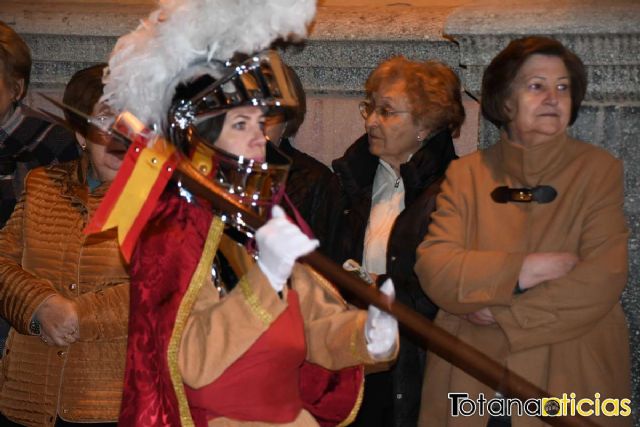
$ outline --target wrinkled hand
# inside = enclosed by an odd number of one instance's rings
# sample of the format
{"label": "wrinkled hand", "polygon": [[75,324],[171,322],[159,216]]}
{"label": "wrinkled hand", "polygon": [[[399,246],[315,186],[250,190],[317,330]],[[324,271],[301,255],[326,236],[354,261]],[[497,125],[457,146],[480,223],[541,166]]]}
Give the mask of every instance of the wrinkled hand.
{"label": "wrinkled hand", "polygon": [[537,253],[532,253],[526,256],[520,271],[518,282],[521,289],[524,290],[534,287],[541,283],[562,277],[571,271],[579,261],[577,256],[568,252],[541,252]]}
{"label": "wrinkled hand", "polygon": [[[367,349],[372,357],[381,359],[389,356],[394,352],[398,334],[398,321],[390,314],[381,310],[371,304],[368,309],[368,315],[365,327],[365,335],[367,342]],[[393,298],[395,298],[395,291],[393,283],[391,279],[386,279],[379,291]]]}
{"label": "wrinkled hand", "polygon": [[482,326],[488,326],[496,323],[495,318],[487,306],[475,312],[467,314],[462,317],[474,324]]}
{"label": "wrinkled hand", "polygon": [[34,314],[34,318],[40,323],[41,338],[46,344],[51,345],[64,346],[73,343],[79,339],[79,325],[78,316],[75,303],[72,301],[59,295],[55,295],[44,301]]}
{"label": "wrinkled hand", "polygon": [[309,238],[294,224],[288,220],[284,211],[281,207],[276,205],[272,209],[272,218],[263,226],[258,229],[255,236],[259,254],[257,263],[276,292],[280,292],[291,274],[296,259],[309,253],[319,246],[318,240]]}

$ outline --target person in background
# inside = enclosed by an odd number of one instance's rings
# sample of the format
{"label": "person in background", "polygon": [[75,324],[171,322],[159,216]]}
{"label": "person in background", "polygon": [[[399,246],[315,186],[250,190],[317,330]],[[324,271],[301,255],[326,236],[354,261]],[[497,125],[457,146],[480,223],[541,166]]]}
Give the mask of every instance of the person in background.
{"label": "person in background", "polygon": [[[22,101],[26,95],[30,80],[31,66],[31,56],[29,48],[18,34],[10,27],[0,20],[0,228],[2,228],[10,216],[23,189],[24,178],[28,170],[35,167],[74,159],[79,156],[79,150],[72,133],[60,126],[52,124],[37,113],[24,105]],[[9,329],[9,324],[0,317],[0,353],[1,355]]]}
{"label": "person in background", "polygon": [[[299,101],[299,107],[294,111],[288,114],[277,114],[266,117],[266,133],[269,139],[273,143],[286,155],[291,159],[291,163],[285,189],[285,194],[320,243],[319,251],[332,258],[330,251],[341,211],[336,206],[334,196],[339,194],[339,184],[336,177],[328,167],[316,159],[294,147],[292,143],[298,131],[304,120],[306,112],[306,95],[299,77],[291,67],[284,65],[294,91]],[[283,206],[291,218],[297,219],[297,213],[285,202]]]}
{"label": "person in background", "polygon": [[[68,118],[78,129],[77,139],[87,143],[86,155],[77,160],[32,170],[27,176],[24,195],[0,235],[0,313],[12,326],[3,356],[0,380],[0,426],[115,426],[121,401],[128,319],[129,276],[120,254],[115,230],[89,236],[83,235],[83,229],[101,201],[122,162],[125,148],[106,135]],[[87,114],[104,115],[104,108],[97,103],[101,95],[104,63],[78,72],[70,80],[63,95],[65,103]]]}
{"label": "person in background", "polygon": [[33,168],[76,159],[81,154],[73,134],[63,127],[52,123],[22,103],[29,85],[32,64],[30,50],[23,40],[11,27],[0,21],[0,228],[5,224],[22,192],[26,173]]}
{"label": "person in background", "polygon": [[[426,239],[419,246],[415,270],[426,293],[441,308],[435,323],[553,396],[601,401],[630,398],[630,362],[628,328],[619,300],[627,281],[627,228],[623,210],[623,163],[601,148],[570,138],[566,129],[575,122],[587,87],[586,72],[581,59],[555,39],[533,36],[514,40],[491,61],[483,76],[481,105],[483,116],[500,128],[500,139],[495,145],[453,162],[447,172]],[[430,352],[424,385],[420,425],[499,426],[543,426],[543,420],[525,415],[497,414],[490,417],[486,411],[453,420],[447,392],[463,392],[476,401],[482,393],[487,401],[498,396],[495,391]],[[597,407],[591,420],[602,426],[632,426],[630,407],[626,416],[605,417]]]}
{"label": "person in background", "polygon": [[[384,278],[391,277],[396,285],[396,299],[430,319],[434,318],[437,308],[423,292],[413,271],[416,248],[426,234],[444,173],[451,161],[456,158],[451,135],[457,135],[465,117],[459,79],[449,67],[436,61],[418,62],[401,57],[394,57],[380,64],[370,75],[365,85],[366,99],[360,105],[366,133],[348,148],[343,156],[332,163],[343,189],[344,213],[332,252],[342,262],[350,258],[362,264],[363,270],[381,283]],[[367,374],[363,404],[355,424],[361,426],[415,426],[418,417],[425,353],[409,336],[402,334],[398,360],[391,370]]]}

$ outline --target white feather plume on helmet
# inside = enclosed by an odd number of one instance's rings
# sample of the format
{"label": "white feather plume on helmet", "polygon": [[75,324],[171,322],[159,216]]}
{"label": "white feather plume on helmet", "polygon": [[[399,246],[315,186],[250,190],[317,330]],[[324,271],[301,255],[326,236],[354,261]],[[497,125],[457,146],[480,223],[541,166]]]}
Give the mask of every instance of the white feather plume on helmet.
{"label": "white feather plume on helmet", "polygon": [[167,96],[178,82],[174,79],[194,63],[212,59],[225,60],[237,52],[249,54],[268,47],[275,39],[293,34],[304,36],[308,25],[315,13],[316,0],[160,0],[159,7],[132,32],[119,38],[109,60],[108,72],[104,80],[105,84],[103,100],[115,111],[129,111],[146,124],[160,126],[164,121],[171,95]]}

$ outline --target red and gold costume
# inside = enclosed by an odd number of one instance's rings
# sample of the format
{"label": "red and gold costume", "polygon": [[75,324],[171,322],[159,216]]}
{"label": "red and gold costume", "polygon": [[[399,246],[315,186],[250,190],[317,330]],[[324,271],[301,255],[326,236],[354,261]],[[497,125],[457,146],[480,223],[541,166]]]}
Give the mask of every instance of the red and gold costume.
{"label": "red and gold costume", "polygon": [[[361,398],[362,372],[361,364],[374,362],[368,354],[363,330],[367,312],[348,309],[333,287],[309,267],[297,264],[282,297],[276,293],[258,267],[238,244],[224,233],[224,224],[211,210],[206,202],[196,198],[190,203],[172,186],[162,195],[133,253],[130,326],[123,407],[119,422],[123,426],[180,425],[212,426],[261,425],[271,424],[306,426],[347,424],[355,415]],[[241,278],[236,286],[222,298],[211,282],[211,270],[215,255],[220,249]]]}

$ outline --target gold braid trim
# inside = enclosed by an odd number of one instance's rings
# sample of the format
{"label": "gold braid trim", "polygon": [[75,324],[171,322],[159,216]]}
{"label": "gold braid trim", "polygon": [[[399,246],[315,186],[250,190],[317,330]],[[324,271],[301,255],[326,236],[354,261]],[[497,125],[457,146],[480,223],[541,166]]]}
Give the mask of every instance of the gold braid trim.
{"label": "gold braid trim", "polygon": [[167,356],[171,379],[172,384],[178,401],[181,424],[184,427],[193,427],[194,423],[192,419],[188,402],[178,364],[178,357],[179,347],[187,319],[195,302],[198,294],[207,278],[211,273],[211,267],[224,229],[224,225],[220,218],[215,216],[210,226],[201,257],[183,298],[177,313],[176,320],[168,346]]}
{"label": "gold braid trim", "polygon": [[257,296],[254,292],[250,285],[246,275],[240,279],[238,284],[247,304],[248,304],[251,310],[258,319],[262,322],[265,327],[269,326],[273,321],[273,316],[266,310],[260,305],[260,302]]}
{"label": "gold braid trim", "polygon": [[361,353],[359,343],[362,338],[362,331],[364,331],[364,327],[365,319],[363,316],[357,316],[357,323],[356,327],[352,331],[349,344],[352,355],[358,360],[362,363],[366,363],[369,358]]}
{"label": "gold braid trim", "polygon": [[360,384],[358,395],[355,403],[350,413],[347,418],[338,424],[337,427],[343,427],[351,424],[355,419],[360,409],[362,402],[363,398],[365,378],[364,373],[364,366],[360,365],[361,374],[362,376],[362,380]]}

